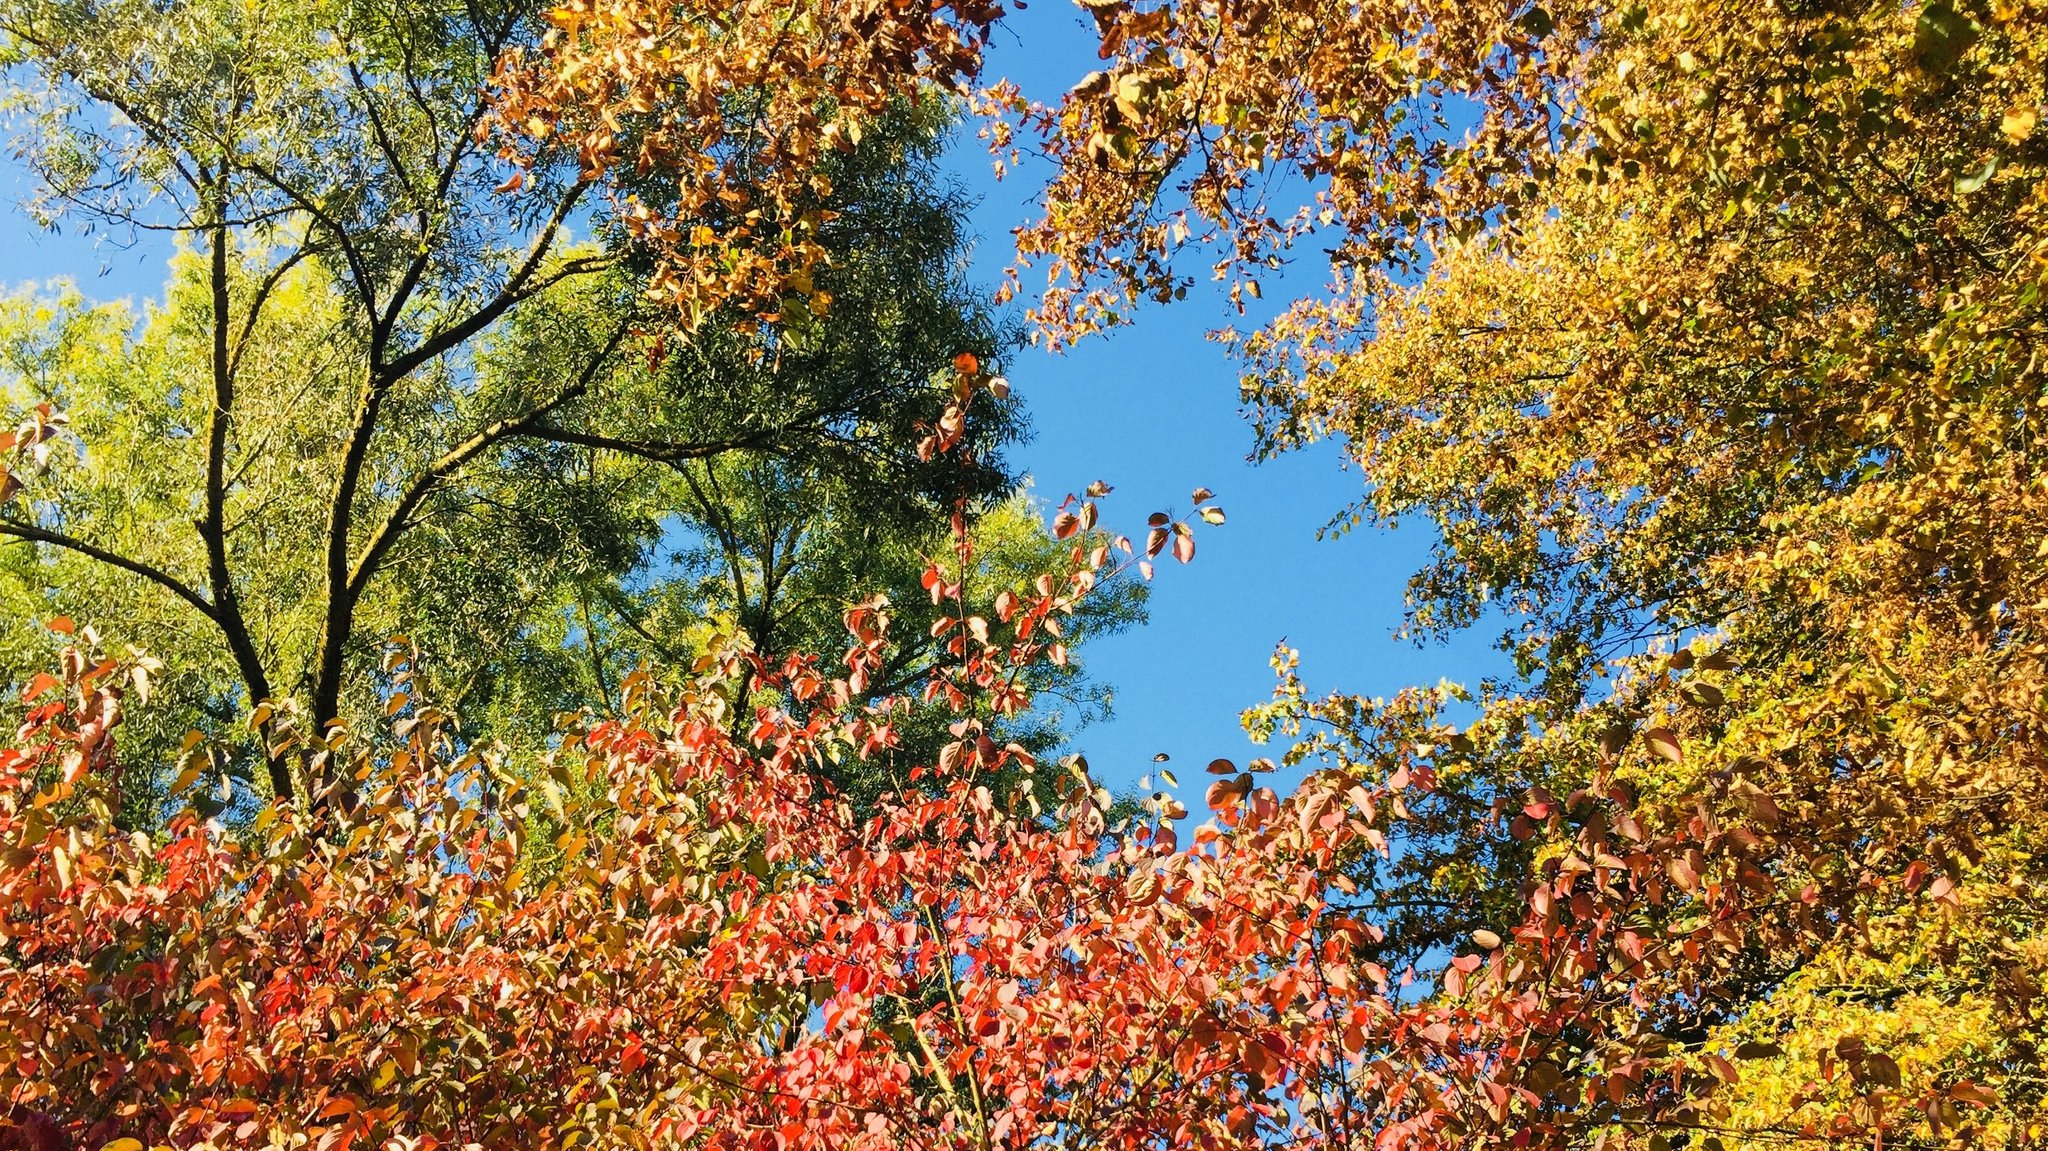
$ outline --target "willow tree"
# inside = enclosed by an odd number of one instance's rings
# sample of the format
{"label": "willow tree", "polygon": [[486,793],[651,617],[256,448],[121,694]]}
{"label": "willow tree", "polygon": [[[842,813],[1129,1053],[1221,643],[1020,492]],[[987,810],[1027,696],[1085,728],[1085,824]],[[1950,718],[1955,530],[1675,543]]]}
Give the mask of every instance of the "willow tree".
{"label": "willow tree", "polygon": [[944,402],[933,375],[962,350],[995,357],[1003,337],[959,279],[957,200],[928,176],[941,116],[905,101],[862,144],[819,165],[808,240],[827,253],[810,296],[777,314],[755,302],[682,319],[644,306],[650,268],[616,223],[633,194],[589,181],[573,146],[542,147],[516,169],[496,157],[486,131],[493,70],[502,54],[538,35],[541,5],[324,3],[271,12],[236,3],[22,3],[0,6],[11,101],[31,118],[21,147],[44,183],[38,209],[109,228],[176,232],[180,245],[163,301],[141,316],[54,293],[9,305],[7,383],[17,435],[0,534],[32,544],[7,560],[30,614],[99,621],[193,669],[170,685],[189,707],[164,711],[163,738],[254,708],[271,792],[288,796],[329,785],[320,751],[376,705],[381,645],[399,631],[424,648],[443,701],[485,712],[516,700],[530,725],[598,698],[561,644],[593,631],[571,617],[594,581],[646,566],[664,529],[668,484],[690,463],[743,452],[941,507],[963,481],[982,499],[1006,490],[996,448],[1019,427],[1012,404],[980,408],[974,433],[988,448],[973,473],[936,469],[899,444]]}

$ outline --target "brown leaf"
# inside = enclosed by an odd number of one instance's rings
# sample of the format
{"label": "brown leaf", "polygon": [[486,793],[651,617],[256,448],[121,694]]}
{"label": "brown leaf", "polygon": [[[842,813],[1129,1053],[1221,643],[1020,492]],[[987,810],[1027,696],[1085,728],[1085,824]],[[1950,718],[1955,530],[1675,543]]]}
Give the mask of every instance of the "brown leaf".
{"label": "brown leaf", "polygon": [[1675,764],[1682,763],[1684,759],[1682,748],[1675,732],[1669,728],[1657,727],[1644,732],[1644,739],[1655,754]]}

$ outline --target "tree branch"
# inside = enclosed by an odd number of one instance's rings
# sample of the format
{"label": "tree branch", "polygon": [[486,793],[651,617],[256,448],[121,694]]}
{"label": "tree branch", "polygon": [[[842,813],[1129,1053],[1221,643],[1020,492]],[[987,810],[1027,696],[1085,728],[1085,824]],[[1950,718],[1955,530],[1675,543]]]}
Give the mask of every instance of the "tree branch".
{"label": "tree branch", "polygon": [[[398,182],[409,194],[416,195],[418,190],[413,186],[412,178],[391,134],[387,129],[376,105],[373,91],[354,58],[352,45],[343,31],[337,29],[344,60],[344,67],[361,100],[372,134]],[[426,239],[422,228],[422,240]]]}
{"label": "tree branch", "polygon": [[630,322],[623,320],[571,385],[546,402],[520,416],[498,420],[483,427],[441,455],[427,470],[415,479],[372,534],[346,582],[349,596],[358,597],[376,572],[390,548],[409,525],[412,514],[440,483],[489,447],[506,438],[531,430],[552,411],[586,394],[605,364],[609,362],[629,330]]}
{"label": "tree branch", "polygon": [[[251,706],[261,703],[271,695],[266,671],[241,614],[227,552],[225,520],[227,458],[234,403],[234,371],[240,348],[230,349],[232,318],[230,314],[229,226],[225,221],[228,187],[225,161],[211,199],[216,218],[211,228],[209,260],[212,342],[211,352],[212,404],[208,414],[203,514],[197,526],[205,546],[213,601],[212,617],[221,630],[249,692]],[[275,796],[289,799],[295,791],[290,773],[279,758],[269,755],[268,724],[263,726],[266,762]],[[275,280],[267,280],[259,296],[266,295]],[[253,327],[254,313],[247,323]]]}
{"label": "tree branch", "polygon": [[[593,257],[569,261],[546,278],[534,283],[534,277],[572,207],[590,184],[580,182],[558,205],[517,270],[495,297],[465,318],[427,337],[417,347],[387,364],[380,362],[374,370],[385,379],[401,379],[423,364],[456,347],[488,327],[512,307],[564,279],[600,270],[609,264],[609,260]],[[417,263],[395,293],[388,314],[378,324],[387,332],[396,322],[398,312],[412,289]],[[374,355],[381,362],[381,345]]]}
{"label": "tree branch", "polygon": [[350,268],[350,278],[356,286],[356,293],[369,317],[374,320],[378,312],[375,287],[367,262],[350,238],[347,230],[319,204],[286,182],[283,178],[264,166],[239,157],[236,166],[258,177],[327,230]]}
{"label": "tree branch", "polygon": [[229,361],[230,374],[238,371],[241,360],[268,298],[291,269],[307,258],[325,249],[326,245],[314,245],[309,238],[287,257],[268,270],[253,296],[246,314],[233,342],[232,354]]}
{"label": "tree branch", "polygon": [[161,569],[93,545],[62,533],[0,518],[0,534],[32,542],[45,543],[65,549],[142,577],[172,592],[195,608],[208,619],[217,621],[214,605],[199,591]]}
{"label": "tree branch", "polygon": [[669,441],[637,440],[576,431],[544,425],[521,430],[520,435],[538,440],[605,450],[663,463],[676,463],[710,458],[733,451],[750,449],[773,450],[779,437],[779,430],[767,430],[731,439],[707,441]]}
{"label": "tree branch", "polygon": [[[464,158],[468,153],[474,130],[489,109],[487,99],[479,98],[454,136],[447,158],[438,171],[431,196],[420,201],[417,214],[420,230],[420,250],[401,277],[386,315],[378,323],[387,331],[396,324],[398,317],[429,265],[431,250],[428,239],[432,226],[431,212],[435,206],[445,204]],[[414,89],[414,94],[430,128],[435,127],[431,111]],[[405,72],[409,89],[412,81],[412,70],[408,67]],[[413,191],[409,181],[405,181],[409,191]]]}

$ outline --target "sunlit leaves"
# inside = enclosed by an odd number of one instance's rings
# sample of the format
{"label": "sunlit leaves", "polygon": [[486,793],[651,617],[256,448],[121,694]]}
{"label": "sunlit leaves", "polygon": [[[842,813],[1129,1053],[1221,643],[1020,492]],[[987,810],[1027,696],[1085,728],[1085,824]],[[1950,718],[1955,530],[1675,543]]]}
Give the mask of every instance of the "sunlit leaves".
{"label": "sunlit leaves", "polygon": [[[401,642],[386,651],[388,751],[348,751],[357,802],[309,820],[285,805],[263,809],[243,846],[184,816],[162,844],[110,834],[104,797],[117,781],[105,704],[121,663],[68,654],[0,764],[0,890],[27,909],[10,940],[37,968],[0,960],[0,1014],[93,1020],[93,1027],[1,1030],[0,1083],[20,1102],[16,1114],[78,1132],[110,1110],[144,1143],[175,1142],[225,1122],[253,1136],[324,1141],[448,1138],[485,1121],[533,1146],[641,1147],[651,1137],[743,1140],[774,1124],[792,1149],[898,1149],[910,1130],[937,1147],[981,1147],[1052,1124],[1119,1151],[1187,1144],[1351,1148],[1357,1130],[1397,1122],[1401,1147],[1441,1148],[1562,1130],[1523,1093],[1557,1085],[1549,1045],[1606,1025],[1596,971],[1618,954],[1669,972],[1670,944],[1647,944],[1631,918],[1647,907],[1689,908],[1726,859],[1702,851],[1700,823],[1648,843],[1622,790],[1530,799],[1525,813],[1577,838],[1512,929],[1471,934],[1492,955],[1457,954],[1428,998],[1371,956],[1383,930],[1333,897],[1358,895],[1342,868],[1435,794],[1438,770],[1418,761],[1373,784],[1342,771],[1316,772],[1285,797],[1255,781],[1275,763],[1212,761],[1206,823],[1169,791],[1150,795],[1129,817],[1080,755],[1049,764],[994,734],[987,714],[1022,704],[1020,672],[1062,658],[1064,623],[1135,553],[1083,540],[1068,565],[1003,588],[990,609],[941,561],[924,575],[935,604],[955,606],[930,629],[952,655],[912,694],[877,693],[875,677],[895,656],[886,599],[849,606],[843,659],[765,655],[738,641],[712,647],[670,688],[643,669],[623,683],[620,719],[580,721],[531,775],[463,742],[415,676],[421,653]],[[898,786],[859,812],[818,778],[816,763],[836,758],[885,764]],[[936,722],[949,738],[929,760],[902,757],[901,730]],[[1727,954],[1745,936],[1705,924],[1680,944]],[[1854,1074],[1893,1091],[1883,1051],[1864,1050]],[[142,956],[119,943],[138,924],[166,949]],[[170,1048],[127,1040],[168,1028],[189,1037]],[[1430,743],[1467,755],[1478,746],[1462,731]],[[1690,869],[1667,891],[1650,859]],[[1699,1080],[1660,1063],[1691,1094]]]}
{"label": "sunlit leaves", "polygon": [[730,303],[769,313],[792,295],[823,311],[813,273],[828,260],[822,232],[834,218],[829,156],[857,148],[892,106],[929,98],[927,84],[947,85],[978,70],[984,41],[1002,9],[975,1],[904,10],[835,2],[796,12],[777,5],[684,5],[577,0],[548,9],[546,35],[507,54],[497,73],[496,110],[507,158],[525,159],[547,148],[571,148],[588,176],[619,171],[660,188],[652,197],[621,196],[621,217],[632,230],[668,256],[650,289],[696,321]]}

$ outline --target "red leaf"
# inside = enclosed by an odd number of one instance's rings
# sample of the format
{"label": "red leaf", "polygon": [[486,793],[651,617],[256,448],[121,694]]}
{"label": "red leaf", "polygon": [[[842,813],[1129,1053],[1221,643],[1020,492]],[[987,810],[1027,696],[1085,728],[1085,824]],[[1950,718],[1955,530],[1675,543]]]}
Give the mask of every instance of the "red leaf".
{"label": "red leaf", "polygon": [[1233,779],[1220,779],[1211,784],[1206,793],[1206,802],[1211,809],[1221,811],[1237,805],[1249,791],[1249,775],[1241,775]]}
{"label": "red leaf", "polygon": [[1949,1090],[1950,1097],[1958,1101],[1986,1107],[1995,1105],[1999,1098],[1996,1092],[1989,1088],[1967,1081],[1956,1083]]}
{"label": "red leaf", "polygon": [[1682,889],[1688,891],[1696,890],[1699,885],[1699,877],[1688,860],[1682,857],[1674,857],[1666,861],[1666,870],[1672,880]]}
{"label": "red leaf", "polygon": [[24,689],[22,696],[24,702],[31,701],[51,690],[61,688],[62,684],[58,678],[46,672],[38,672]]}

